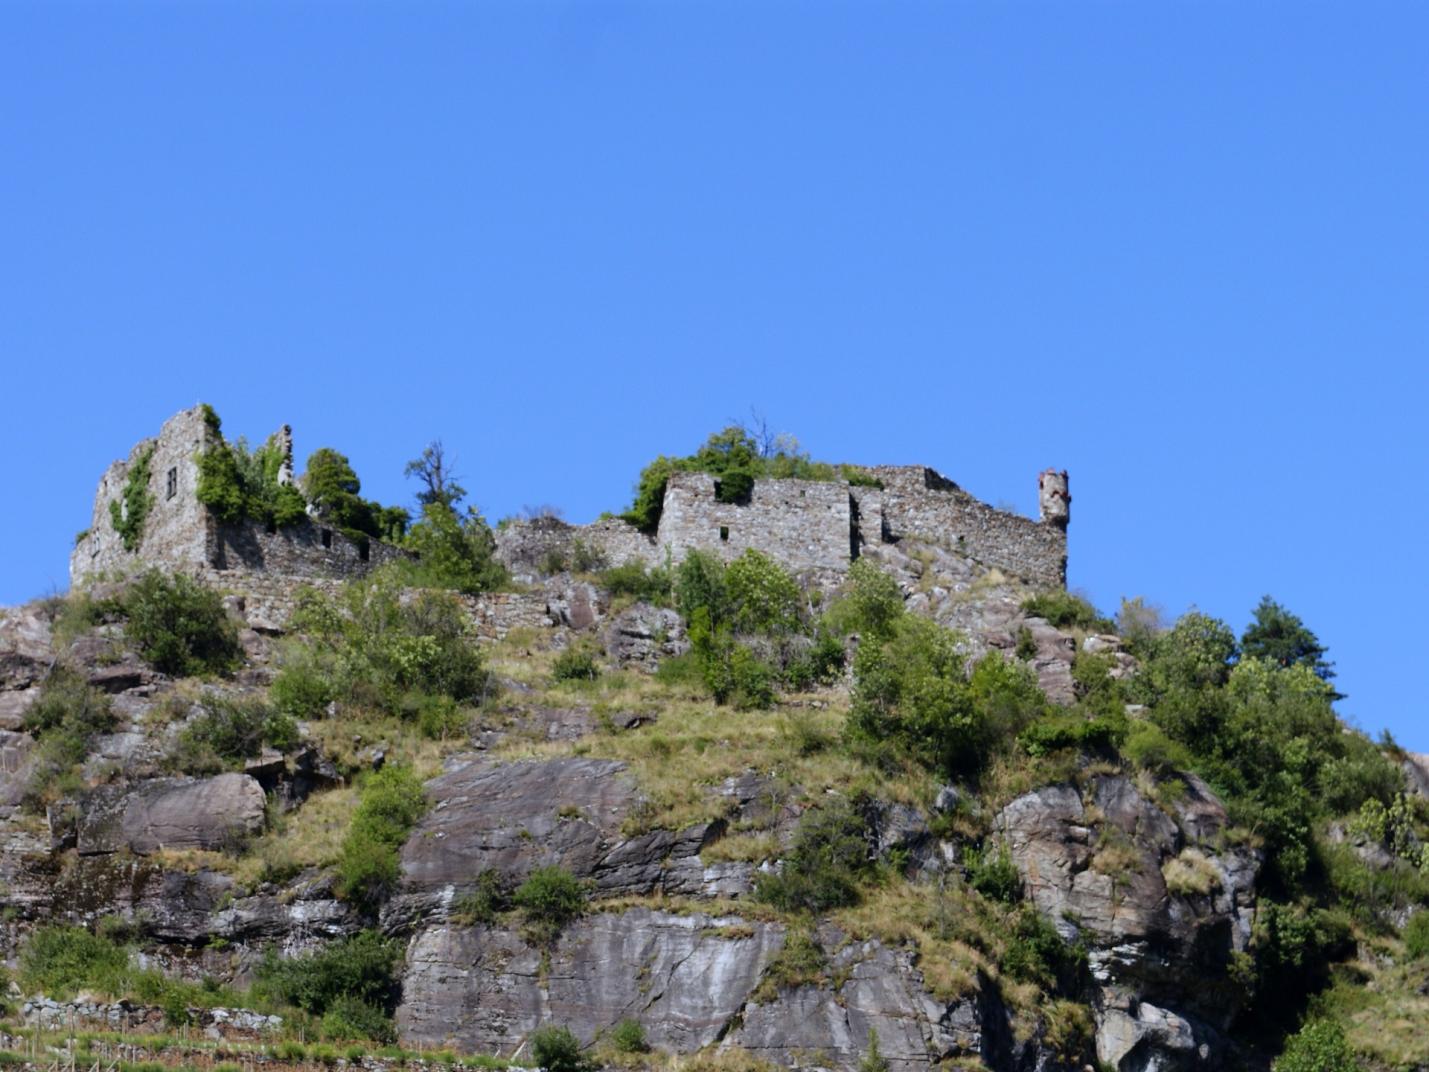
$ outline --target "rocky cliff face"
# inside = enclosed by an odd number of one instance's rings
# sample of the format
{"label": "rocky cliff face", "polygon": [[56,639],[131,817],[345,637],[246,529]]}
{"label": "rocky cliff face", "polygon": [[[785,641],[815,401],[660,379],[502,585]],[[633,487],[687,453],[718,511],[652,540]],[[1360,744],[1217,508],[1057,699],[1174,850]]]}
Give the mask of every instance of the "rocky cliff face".
{"label": "rocky cliff face", "polygon": [[[963,863],[972,838],[959,823],[982,822],[1007,849],[1034,909],[1087,954],[1092,985],[1077,999],[1090,1017],[1088,1034],[994,962],[995,933],[983,951],[969,948],[961,984],[950,988],[928,950],[956,948],[957,936],[929,946],[830,912],[807,918],[781,914],[751,897],[759,876],[781,869],[805,814],[853,793],[845,761],[821,757],[834,732],[800,727],[813,718],[835,728],[847,702],[846,683],[777,714],[739,715],[712,708],[678,716],[694,723],[686,786],[667,763],[681,700],[651,701],[639,674],[688,648],[677,613],[640,604],[611,613],[608,595],[574,584],[542,637],[520,636],[488,650],[506,678],[501,696],[462,733],[432,745],[342,730],[340,707],[285,754],[267,753],[225,773],[196,775],[173,769],[174,746],[204,689],[237,696],[260,694],[275,668],[272,639],[245,632],[245,667],[228,682],[171,682],[138,659],[113,626],[94,626],[63,642],[56,640],[52,609],[34,605],[0,615],[0,786],[8,815],[0,825],[0,879],[12,921],[2,933],[10,957],[38,922],[128,920],[150,960],[177,974],[243,982],[267,947],[296,955],[375,923],[405,944],[396,1026],[405,1041],[513,1055],[542,1024],[566,1024],[584,1044],[597,1041],[624,1019],[638,1020],[652,1046],[676,1053],[733,1048],[786,1067],[855,1068],[873,1038],[895,1072],[958,1061],[998,1070],[1081,1068],[1093,1057],[1118,1070],[1220,1068],[1237,997],[1224,982],[1229,957],[1247,946],[1258,855],[1230,838],[1224,810],[1204,783],[1186,775],[1178,792],[1084,763],[1069,780],[1034,786],[1010,799],[982,802],[967,788],[858,782],[871,859],[911,899],[953,887],[969,898]],[[440,764],[426,783],[428,810],[400,847],[400,878],[376,917],[336,894],[332,864],[310,843],[276,863],[266,855],[290,828],[311,842],[330,835],[314,816],[351,799],[350,778],[404,749]],[[1019,611],[1021,591],[954,555],[886,546],[881,553],[915,609],[967,631],[973,651],[1010,650],[1031,636],[1031,661],[1049,697],[1071,700],[1077,639]],[[24,716],[58,660],[111,697],[116,724],[97,739],[84,778],[40,813],[21,806],[32,768]],[[480,922],[463,915],[464,900],[491,874],[508,890],[549,865],[584,883],[590,905],[552,939],[534,940],[511,911]],[[520,667],[582,639],[600,644],[611,666],[633,667],[626,690],[584,703],[523,680]],[[700,756],[750,756],[707,780]],[[816,950],[817,968],[789,966],[801,949]],[[785,749],[763,759],[747,737]],[[1130,669],[1113,639],[1103,643]]]}

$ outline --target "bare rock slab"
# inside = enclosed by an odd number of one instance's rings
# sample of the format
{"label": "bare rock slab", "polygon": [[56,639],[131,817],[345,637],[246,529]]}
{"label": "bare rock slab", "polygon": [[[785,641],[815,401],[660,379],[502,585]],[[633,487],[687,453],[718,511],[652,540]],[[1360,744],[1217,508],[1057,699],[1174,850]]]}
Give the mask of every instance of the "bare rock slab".
{"label": "bare rock slab", "polygon": [[584,1044],[627,1017],[640,1022],[653,1046],[686,1052],[717,1042],[727,1031],[784,941],[783,927],[704,915],[677,915],[643,908],[625,912],[595,914],[572,924],[551,952],[547,972],[541,973],[542,954],[509,931],[479,927],[435,926],[419,933],[409,946],[402,1004],[397,1014],[399,1032],[405,1043],[454,1044],[475,1052],[511,1053],[542,1023],[566,1024]]}
{"label": "bare rock slab", "polygon": [[82,803],[77,828],[77,848],[82,855],[110,853],[127,850],[142,855],[165,849],[191,849],[222,850],[263,829],[265,797],[259,782],[246,774],[228,773],[201,780],[155,779],[134,787],[103,787],[88,795]]}

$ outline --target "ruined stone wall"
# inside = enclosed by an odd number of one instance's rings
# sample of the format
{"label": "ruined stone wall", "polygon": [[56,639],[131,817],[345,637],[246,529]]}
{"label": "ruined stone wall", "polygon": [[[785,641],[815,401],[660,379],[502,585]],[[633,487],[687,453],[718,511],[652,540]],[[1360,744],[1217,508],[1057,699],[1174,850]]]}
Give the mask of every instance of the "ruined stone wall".
{"label": "ruined stone wall", "polygon": [[913,537],[934,543],[1040,586],[1064,588],[1066,577],[1066,531],[1060,525],[1043,523],[995,509],[983,503],[934,470],[917,466],[913,467],[872,467],[868,470],[885,485],[878,497],[886,539]]}
{"label": "ruined stone wall", "polygon": [[550,608],[547,594],[542,592],[528,592],[522,593],[497,592],[458,597],[480,639],[493,641],[505,638],[511,630],[519,628],[538,629],[552,628],[558,623]]}
{"label": "ruined stone wall", "polygon": [[578,546],[583,546],[596,562],[598,570],[635,561],[654,566],[660,559],[656,542],[625,521],[615,518],[605,518],[587,525],[571,525],[558,518],[543,517],[528,520],[512,519],[498,527],[495,534],[497,548],[496,555],[517,580],[527,581],[548,571],[547,566],[562,562],[571,567],[576,561]]}
{"label": "ruined stone wall", "polygon": [[298,582],[321,578],[342,580],[360,576],[385,563],[409,556],[400,549],[376,540],[361,542],[351,539],[341,531],[310,520],[269,531],[259,523],[248,521],[213,525],[207,565],[217,572],[236,571],[278,574]]}
{"label": "ruined stone wall", "polygon": [[[197,454],[209,444],[210,435],[200,407],[180,412],[165,422],[157,438],[140,441],[125,460],[113,462],[101,478],[94,501],[91,525],[85,538],[78,540],[71,556],[70,573],[72,583],[97,574],[125,574],[156,564],[195,571],[205,563],[209,517],[207,509],[194,498],[198,479]],[[145,520],[139,545],[134,552],[126,550],[111,518],[110,503],[121,503],[130,471],[148,447],[153,446],[148,487],[152,502]]]}
{"label": "ruined stone wall", "polygon": [[756,480],[748,503],[733,504],[717,501],[714,477],[704,473],[677,473],[669,477],[658,532],[659,549],[677,563],[692,549],[712,551],[729,561],[750,547],[769,555],[793,571],[845,571],[851,560],[851,506],[848,486],[844,483],[795,480]]}

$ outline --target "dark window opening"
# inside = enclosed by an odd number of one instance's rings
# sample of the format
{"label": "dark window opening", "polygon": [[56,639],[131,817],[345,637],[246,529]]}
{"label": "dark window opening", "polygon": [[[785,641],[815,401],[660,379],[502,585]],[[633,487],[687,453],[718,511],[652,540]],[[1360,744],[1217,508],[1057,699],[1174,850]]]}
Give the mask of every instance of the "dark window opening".
{"label": "dark window opening", "polygon": [[728,542],[729,536],[729,529],[726,525],[719,528],[719,537],[722,542]]}
{"label": "dark window opening", "polygon": [[331,530],[325,528],[321,530],[321,541],[323,548],[330,549],[332,545],[332,534]]}
{"label": "dark window opening", "polygon": [[369,561],[370,549],[370,544],[365,538],[358,543],[358,552],[360,561],[365,562]]}
{"label": "dark window opening", "polygon": [[265,522],[265,531],[271,535],[277,533],[277,525],[275,520],[269,517]]}
{"label": "dark window opening", "polygon": [[166,480],[166,499],[171,499],[177,494],[177,467],[168,469]]}

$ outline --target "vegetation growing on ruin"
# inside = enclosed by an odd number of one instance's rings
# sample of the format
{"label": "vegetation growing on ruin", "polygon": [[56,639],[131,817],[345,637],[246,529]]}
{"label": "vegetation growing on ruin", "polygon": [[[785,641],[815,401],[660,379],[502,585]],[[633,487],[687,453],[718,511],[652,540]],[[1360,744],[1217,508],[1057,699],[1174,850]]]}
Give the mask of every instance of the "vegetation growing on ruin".
{"label": "vegetation growing on ruin", "polygon": [[149,487],[151,476],[151,464],[155,446],[151,444],[140,450],[128,473],[124,488],[119,498],[110,502],[109,509],[112,527],[120,535],[125,551],[136,552],[142,540],[146,521],[155,501]]}
{"label": "vegetation growing on ruin", "polygon": [[652,534],[658,527],[666,486],[672,474],[683,472],[703,472],[715,477],[718,501],[733,503],[748,501],[755,479],[767,478],[830,481],[843,480],[856,485],[878,486],[877,479],[858,467],[813,461],[792,436],[770,434],[764,429],[735,424],[711,435],[693,455],[678,457],[659,456],[642,470],[635,487],[634,500],[622,517],[642,531]]}

